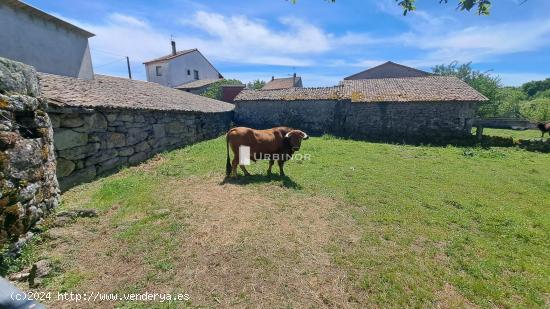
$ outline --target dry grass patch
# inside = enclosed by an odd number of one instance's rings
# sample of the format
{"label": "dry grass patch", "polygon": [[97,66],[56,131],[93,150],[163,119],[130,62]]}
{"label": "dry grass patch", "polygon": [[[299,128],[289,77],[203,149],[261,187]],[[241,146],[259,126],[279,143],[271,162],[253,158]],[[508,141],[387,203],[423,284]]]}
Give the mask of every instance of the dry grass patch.
{"label": "dry grass patch", "polygon": [[[79,220],[76,224],[48,230],[49,237],[42,245],[50,258],[58,262],[61,273],[49,282],[47,289],[78,292],[139,293],[144,291],[164,293],[184,292],[191,296],[190,306],[317,307],[321,306],[356,307],[365,296],[349,282],[345,270],[335,265],[328,248],[350,246],[360,240],[360,231],[340,201],[326,197],[300,196],[286,194],[289,189],[267,184],[260,191],[236,184],[223,184],[220,177],[201,178],[192,177],[185,179],[175,179],[154,188],[154,193],[161,208],[150,205],[130,212],[121,205],[116,203],[105,209],[99,218]],[[61,308],[73,307],[74,303],[53,301],[49,304]],[[113,303],[93,302],[85,305],[100,308]],[[66,194],[65,199],[73,199],[77,189]],[[179,224],[183,229],[173,230],[173,224]]]}

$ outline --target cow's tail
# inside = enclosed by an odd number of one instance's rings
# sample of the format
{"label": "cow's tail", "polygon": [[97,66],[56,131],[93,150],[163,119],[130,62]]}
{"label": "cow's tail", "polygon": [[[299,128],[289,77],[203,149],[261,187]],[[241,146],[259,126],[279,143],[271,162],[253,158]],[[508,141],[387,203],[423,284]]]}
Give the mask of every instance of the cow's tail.
{"label": "cow's tail", "polygon": [[226,176],[230,176],[232,170],[231,161],[230,163],[229,145],[229,134],[227,134],[226,137],[226,149],[227,153],[226,168]]}

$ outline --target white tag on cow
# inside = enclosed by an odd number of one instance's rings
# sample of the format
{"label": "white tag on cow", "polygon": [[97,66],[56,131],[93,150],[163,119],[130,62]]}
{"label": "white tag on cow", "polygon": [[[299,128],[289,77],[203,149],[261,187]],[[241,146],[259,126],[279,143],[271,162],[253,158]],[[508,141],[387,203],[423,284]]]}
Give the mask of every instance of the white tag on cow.
{"label": "white tag on cow", "polygon": [[250,165],[250,147],[248,146],[243,145],[239,146],[239,165]]}

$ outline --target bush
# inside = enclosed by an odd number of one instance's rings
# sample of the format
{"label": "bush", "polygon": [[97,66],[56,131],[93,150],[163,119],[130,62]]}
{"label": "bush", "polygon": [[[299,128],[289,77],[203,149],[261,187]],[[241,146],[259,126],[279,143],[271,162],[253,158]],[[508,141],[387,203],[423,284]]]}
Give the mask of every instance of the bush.
{"label": "bush", "polygon": [[234,79],[224,79],[216,82],[210,85],[201,95],[207,97],[218,100],[221,100],[222,98],[221,86],[226,85],[241,85],[242,83],[241,81]]}
{"label": "bush", "polygon": [[498,95],[500,103],[497,109],[497,116],[501,117],[522,118],[521,109],[522,102],[528,99],[526,94],[519,88],[509,87],[501,88]]}
{"label": "bush", "polygon": [[521,106],[520,111],[521,115],[526,118],[533,122],[541,122],[550,121],[550,98],[537,98],[535,99],[521,102]]}
{"label": "bush", "polygon": [[448,65],[438,65],[431,69],[435,75],[454,76],[462,80],[468,84],[489,99],[489,100],[480,104],[477,111],[477,116],[482,117],[495,117],[498,113],[498,108],[500,104],[500,100],[499,96],[501,87],[500,77],[491,75],[491,74],[478,71],[471,68],[471,62],[463,64],[459,64],[456,60]]}

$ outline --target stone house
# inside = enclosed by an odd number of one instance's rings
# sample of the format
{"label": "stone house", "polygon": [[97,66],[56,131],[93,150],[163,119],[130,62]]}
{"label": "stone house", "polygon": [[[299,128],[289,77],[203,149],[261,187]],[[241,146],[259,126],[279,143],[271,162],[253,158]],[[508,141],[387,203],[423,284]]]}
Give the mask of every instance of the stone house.
{"label": "stone house", "polygon": [[351,80],[344,80],[339,86],[318,88],[295,88],[265,91],[244,90],[235,98],[235,123],[260,128],[285,125],[306,130],[312,134],[328,133],[357,138],[370,138],[388,140],[428,140],[469,136],[477,103],[487,100],[484,96],[456,77],[440,76],[415,77]]}
{"label": "stone house", "polygon": [[382,64],[344,78],[344,80],[376,79],[385,78],[391,78],[414,77],[424,77],[432,75],[430,73],[406,66],[389,61]]}
{"label": "stone house", "polygon": [[146,70],[147,81],[156,83],[164,86],[186,90],[192,90],[197,88],[197,85],[186,85],[197,81],[201,81],[199,88],[224,78],[221,74],[201,52],[197,49],[193,49],[177,51],[175,41],[171,41],[173,51],[169,54],[149,61],[144,62]]}
{"label": "stone house", "polygon": [[22,2],[17,0],[1,0],[0,5],[0,51],[0,56],[21,62],[33,66],[37,71],[42,72],[85,79],[93,79],[93,69],[88,40],[94,34]]}

